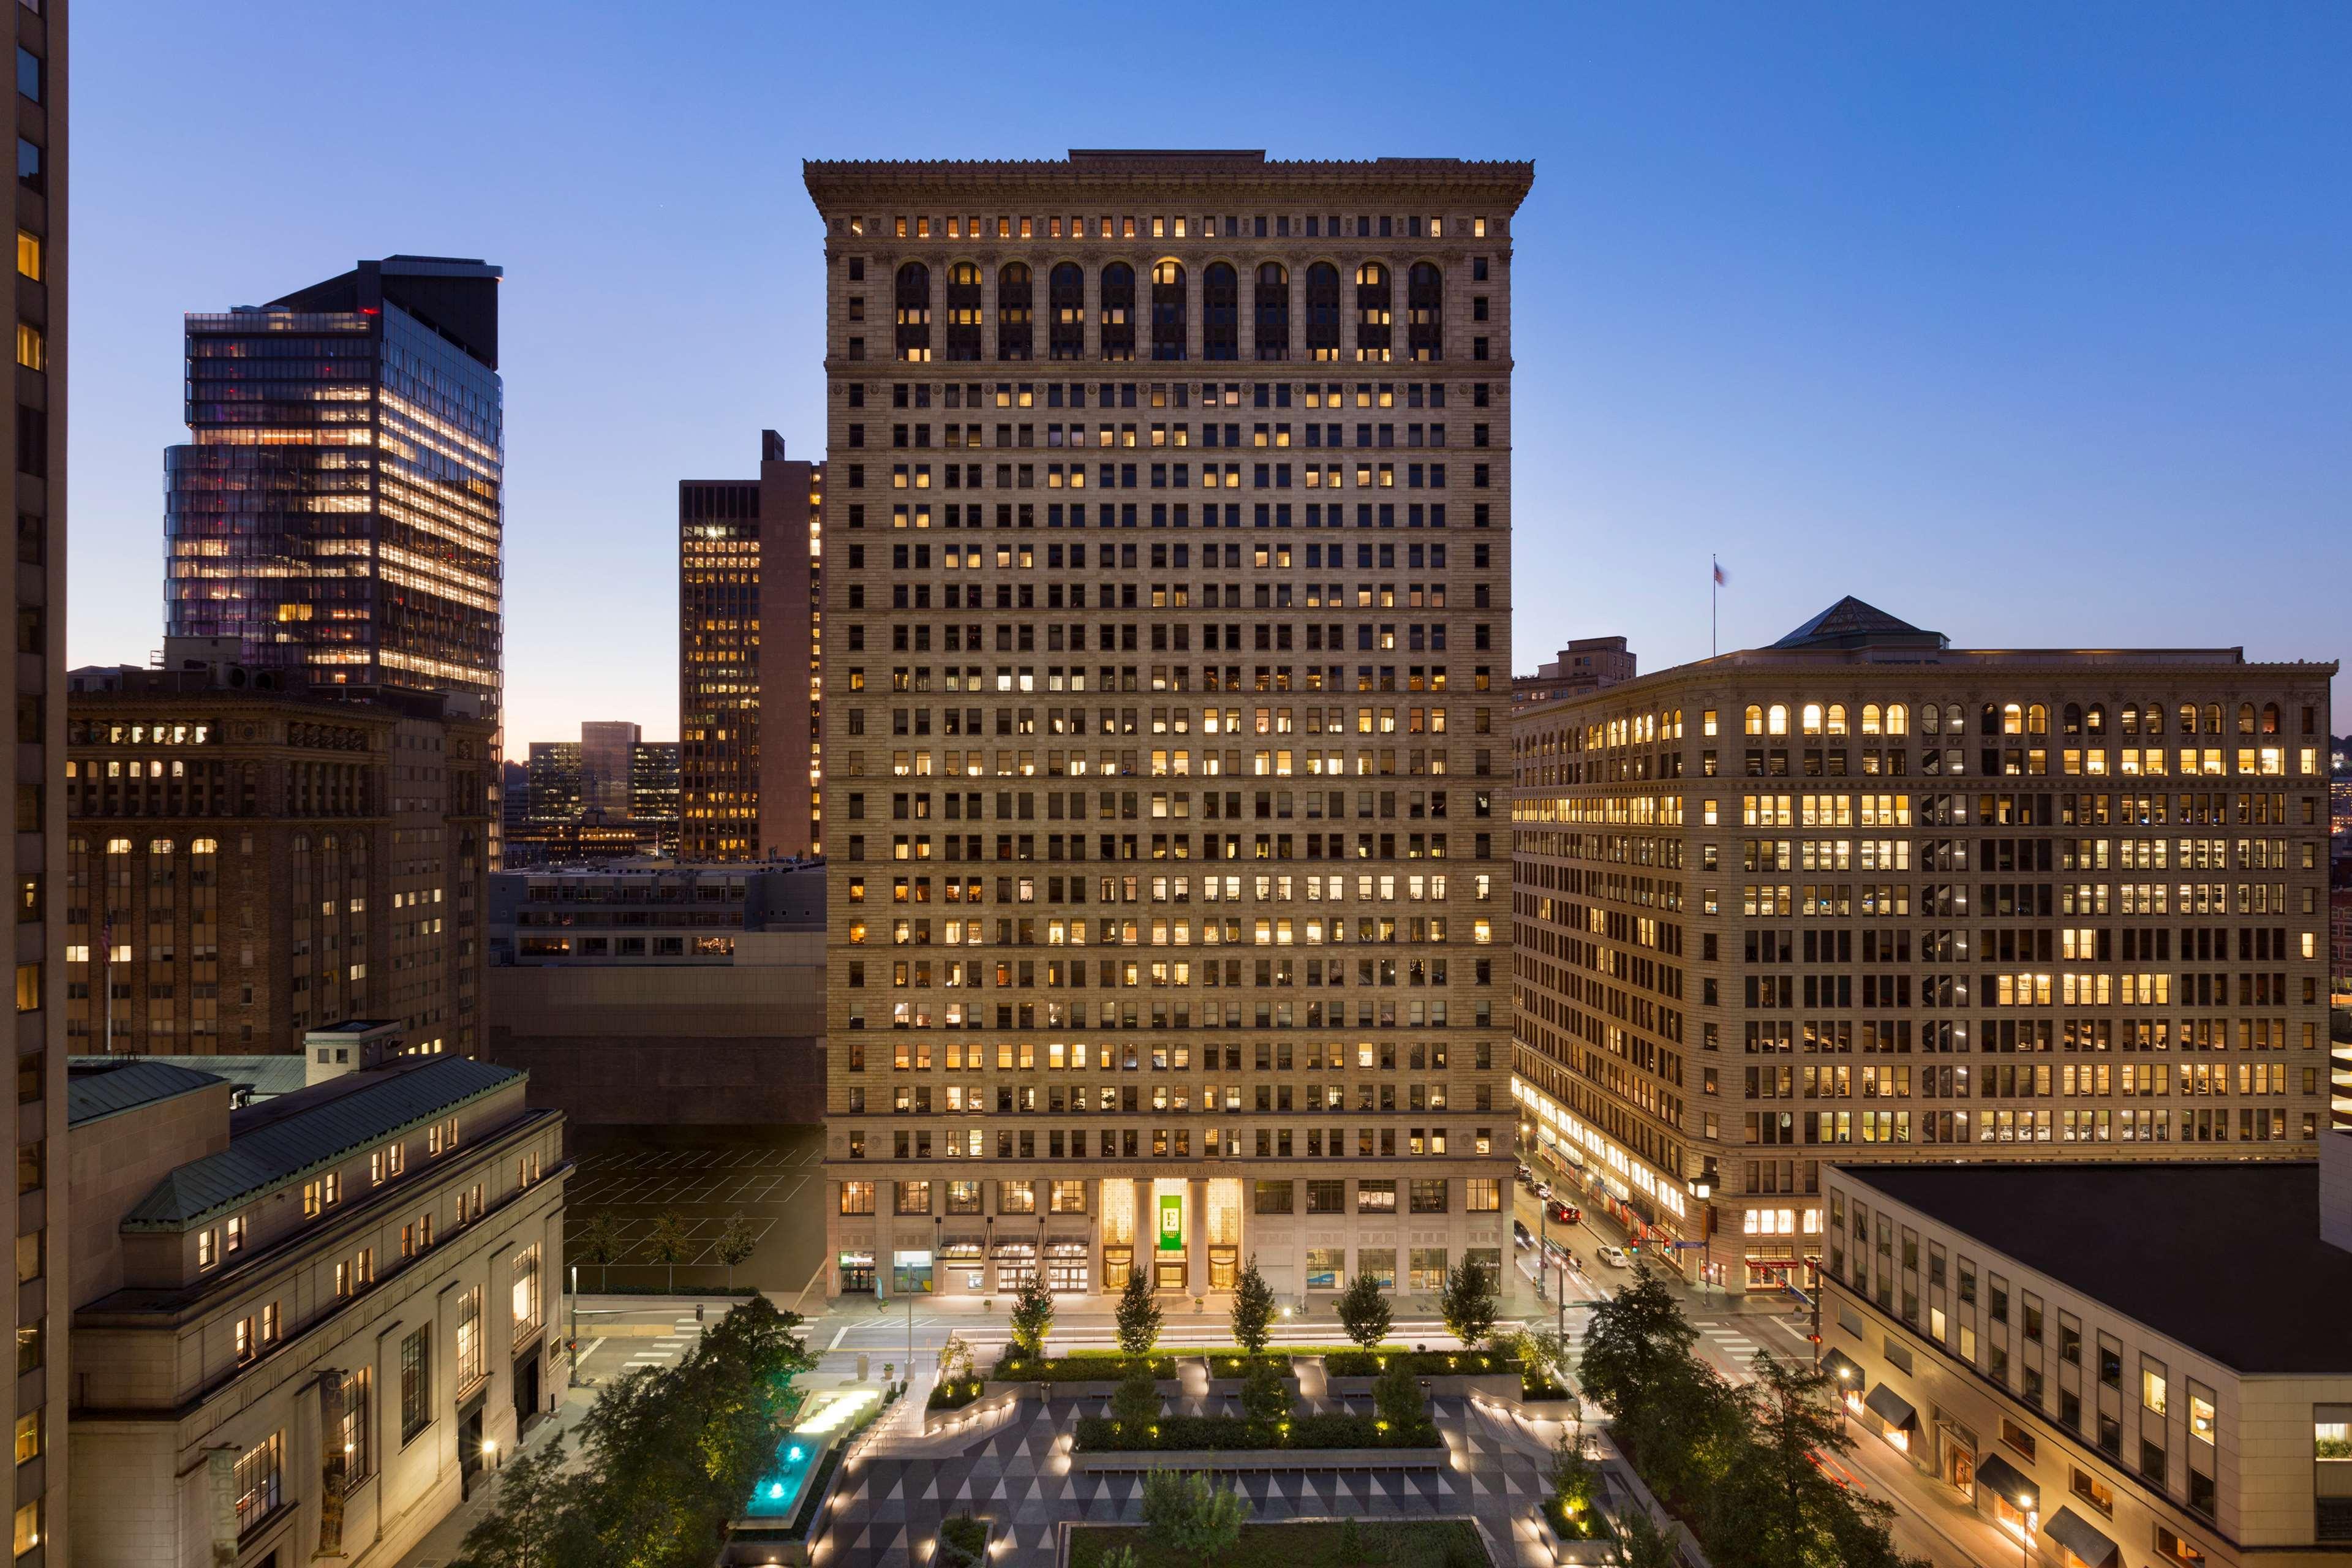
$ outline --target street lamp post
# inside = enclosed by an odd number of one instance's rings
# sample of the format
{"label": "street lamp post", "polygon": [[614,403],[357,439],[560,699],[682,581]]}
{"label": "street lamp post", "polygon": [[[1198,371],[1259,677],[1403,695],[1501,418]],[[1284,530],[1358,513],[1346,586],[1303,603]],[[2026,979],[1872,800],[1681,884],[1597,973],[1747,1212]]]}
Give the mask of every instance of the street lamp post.
{"label": "street lamp post", "polygon": [[1549,1205],[1546,1201],[1538,1199],[1538,1265],[1536,1274],[1536,1294],[1539,1302],[1545,1299],[1544,1275],[1549,1265],[1548,1237]]}
{"label": "street lamp post", "polygon": [[2021,1565],[2025,1568],[2032,1568],[2032,1516],[2030,1506],[2032,1500],[2027,1494],[2021,1494],[2018,1500],[2021,1517]]}
{"label": "street lamp post", "polygon": [[1841,1435],[1850,1438],[1850,1411],[1845,1386],[1852,1380],[1853,1371],[1850,1365],[1842,1365],[1836,1370],[1840,1384],[1839,1405],[1841,1412]]}
{"label": "street lamp post", "polygon": [[1700,1205],[1699,1222],[1702,1233],[1703,1253],[1702,1272],[1700,1285],[1703,1291],[1711,1275],[1711,1238],[1713,1227],[1711,1208],[1706,1201],[1711,1197],[1712,1182],[1703,1174],[1688,1183],[1689,1190]]}

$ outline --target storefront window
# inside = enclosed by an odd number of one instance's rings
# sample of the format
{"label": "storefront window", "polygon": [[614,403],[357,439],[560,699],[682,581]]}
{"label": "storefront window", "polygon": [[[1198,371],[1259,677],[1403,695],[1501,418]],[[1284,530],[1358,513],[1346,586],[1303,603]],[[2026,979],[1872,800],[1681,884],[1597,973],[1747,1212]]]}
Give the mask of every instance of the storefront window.
{"label": "storefront window", "polygon": [[1359,1249],[1359,1268],[1360,1272],[1370,1273],[1382,1290],[1393,1290],[1396,1286],[1396,1251],[1391,1247],[1366,1247]]}
{"label": "storefront window", "polygon": [[1447,1249],[1440,1247],[1417,1247],[1410,1249],[1410,1290],[1416,1293],[1434,1293],[1444,1289],[1449,1265]]}
{"label": "storefront window", "polygon": [[933,1258],[929,1249],[899,1249],[893,1253],[892,1292],[898,1294],[931,1293],[933,1289]]}
{"label": "storefront window", "polygon": [[1305,1280],[1307,1290],[1339,1290],[1342,1284],[1341,1276],[1344,1270],[1344,1249],[1337,1247],[1307,1249]]}

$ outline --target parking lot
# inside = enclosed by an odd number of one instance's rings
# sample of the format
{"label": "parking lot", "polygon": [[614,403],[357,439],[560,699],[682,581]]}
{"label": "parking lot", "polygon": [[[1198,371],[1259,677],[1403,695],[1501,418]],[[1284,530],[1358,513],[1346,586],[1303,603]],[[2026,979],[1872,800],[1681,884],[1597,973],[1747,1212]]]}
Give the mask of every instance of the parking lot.
{"label": "parking lot", "polygon": [[[812,1127],[688,1130],[591,1128],[575,1130],[572,1154],[576,1166],[567,1191],[567,1248],[573,1248],[593,1215],[610,1212],[622,1225],[620,1246],[611,1265],[600,1266],[572,1256],[583,1290],[637,1289],[665,1286],[711,1288],[728,1281],[713,1247],[732,1215],[741,1214],[756,1241],[752,1257],[734,1270],[733,1283],[792,1295],[815,1279],[823,1253],[824,1229],[821,1188],[822,1129]],[[693,1254],[674,1269],[651,1261],[646,1244],[664,1212],[674,1212],[684,1225]]]}

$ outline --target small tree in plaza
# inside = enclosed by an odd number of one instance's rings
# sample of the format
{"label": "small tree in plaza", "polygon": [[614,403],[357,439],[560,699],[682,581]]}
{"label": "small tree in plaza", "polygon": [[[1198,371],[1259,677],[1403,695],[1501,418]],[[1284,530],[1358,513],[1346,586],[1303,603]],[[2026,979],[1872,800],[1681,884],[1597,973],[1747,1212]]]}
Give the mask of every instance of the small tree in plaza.
{"label": "small tree in plaza", "polygon": [[1376,1377],[1372,1392],[1376,1411],[1392,1426],[1403,1431],[1419,1426],[1426,1415],[1426,1404],[1416,1377],[1402,1356],[1396,1358]]}
{"label": "small tree in plaza", "polygon": [[1146,1474],[1141,1512],[1149,1540],[1171,1551],[1198,1557],[1203,1568],[1238,1543],[1242,1526],[1251,1516],[1253,1505],[1234,1491],[1215,1486],[1208,1475],[1155,1471]]}
{"label": "small tree in plaza", "polygon": [[1390,1332],[1391,1322],[1391,1309],[1377,1279],[1366,1269],[1352,1278],[1336,1303],[1336,1312],[1348,1337],[1360,1346],[1369,1350],[1378,1345]]}
{"label": "small tree in plaza", "polygon": [[1448,1272],[1440,1298],[1440,1310],[1448,1329],[1466,1349],[1475,1348],[1490,1334],[1496,1318],[1498,1304],[1493,1279],[1482,1264],[1465,1261]]}
{"label": "small tree in plaza", "polygon": [[1013,1345],[1026,1356],[1043,1358],[1045,1342],[1055,1314],[1055,1304],[1040,1274],[1033,1270],[1022,1280],[1015,1292],[1008,1321]]}
{"label": "small tree in plaza", "polygon": [[1157,1384],[1147,1360],[1139,1358],[1129,1362],[1112,1400],[1112,1415],[1124,1433],[1146,1430],[1159,1416],[1160,1401]]}
{"label": "small tree in plaza", "polygon": [[1254,1359],[1247,1363],[1244,1373],[1241,1403],[1245,1415],[1253,1421],[1268,1426],[1288,1415],[1292,1405],[1282,1362],[1269,1359]]}
{"label": "small tree in plaza", "polygon": [[757,1247],[757,1237],[745,1215],[739,1212],[730,1215],[713,1245],[717,1258],[728,1268],[728,1289],[732,1291],[734,1268],[751,1258]]}
{"label": "small tree in plaza", "polygon": [[1117,1333],[1121,1351],[1129,1357],[1149,1357],[1155,1348],[1162,1326],[1163,1313],[1150,1289],[1146,1270],[1141,1267],[1132,1267],[1116,1309]]}
{"label": "small tree in plaza", "polygon": [[1276,1310],[1274,1295],[1257,1267],[1253,1253],[1237,1280],[1231,1312],[1231,1323],[1236,1342],[1253,1355],[1264,1351],[1270,1339],[1270,1330]]}

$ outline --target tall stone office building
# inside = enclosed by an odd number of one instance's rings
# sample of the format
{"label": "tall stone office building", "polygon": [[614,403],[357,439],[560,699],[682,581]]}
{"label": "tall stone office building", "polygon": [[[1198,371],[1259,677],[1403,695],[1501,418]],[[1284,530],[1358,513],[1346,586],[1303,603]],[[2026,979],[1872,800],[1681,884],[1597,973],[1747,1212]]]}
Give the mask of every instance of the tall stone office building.
{"label": "tall stone office building", "polygon": [[2251,664],[2237,648],[1969,650],[1848,597],[1777,642],[1523,710],[1515,725],[1517,1079],[1522,1133],[1682,1268],[1738,1290],[1803,1282],[1820,1255],[1823,1165],[2038,1160],[2311,1160],[2327,1109],[2326,807],[2330,664]]}
{"label": "tall stone office building", "polygon": [[65,1293],[66,1067],[63,925],[50,912],[64,890],[65,800],[55,784],[64,759],[67,520],[68,0],[47,0],[41,7],[16,6],[17,268],[13,460],[4,466],[18,540],[9,568],[17,621],[13,774],[16,784],[17,1111],[14,1135],[18,1195],[15,1233],[17,1372],[9,1405],[16,1457],[11,1503],[14,1559],[19,1565],[67,1561],[54,1532],[66,1518],[64,1342],[70,1305]]}
{"label": "tall stone office building", "polygon": [[820,535],[824,464],[788,459],[782,437],[763,430],[760,477],[751,480],[682,480],[679,487],[679,751],[677,788],[680,853],[688,861],[745,860],[814,854],[824,844],[818,668]]}
{"label": "tall stone office building", "polygon": [[826,230],[828,414],[824,713],[827,767],[829,1291],[1002,1293],[1038,1268],[1057,1292],[1116,1292],[1139,1268],[1160,1291],[1223,1292],[1251,1256],[1285,1298],[1334,1290],[1361,1268],[1399,1292],[1433,1292],[1449,1265],[1501,1263],[1511,1151],[1506,968],[1510,524],[1510,218],[1532,183],[1531,164],[1430,159],[1285,163],[1255,152],[1074,152],[1065,162],[811,163],[804,176]]}

